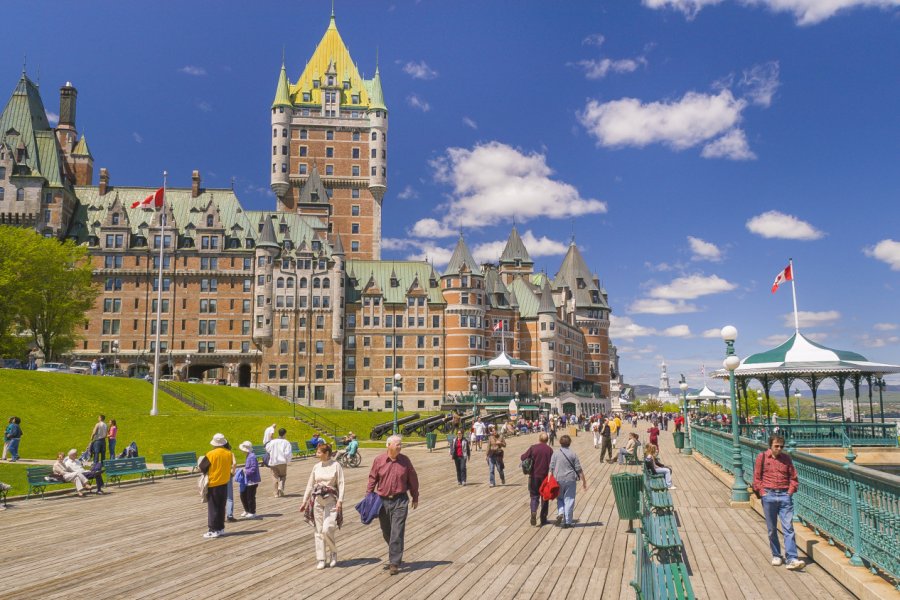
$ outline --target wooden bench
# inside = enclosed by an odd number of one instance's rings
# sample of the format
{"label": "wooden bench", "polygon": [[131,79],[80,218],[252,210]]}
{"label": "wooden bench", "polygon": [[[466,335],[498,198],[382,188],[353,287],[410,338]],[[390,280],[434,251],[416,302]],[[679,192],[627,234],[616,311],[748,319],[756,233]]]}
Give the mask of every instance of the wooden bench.
{"label": "wooden bench", "polygon": [[678,531],[675,515],[671,513],[657,514],[650,512],[645,512],[642,517],[642,528],[647,542],[657,549],[657,554],[661,554],[669,552],[676,552],[680,554],[683,544],[682,540]]}
{"label": "wooden bench", "polygon": [[626,465],[642,465],[642,460],[638,456],[638,451],[636,447],[634,453],[626,453],[624,456]]}
{"label": "wooden bench", "polygon": [[266,449],[265,445],[253,445],[252,450],[256,457],[258,462],[261,463],[266,453]]}
{"label": "wooden bench", "polygon": [[[28,491],[26,495],[26,499],[30,498],[32,491],[39,493],[42,499],[48,485],[74,485],[73,483],[60,480],[55,478],[52,466],[37,466],[26,468],[26,475],[28,483]],[[5,503],[5,492],[4,494],[4,505]]]}
{"label": "wooden bench", "polygon": [[154,482],[154,471],[147,468],[145,458],[143,457],[135,457],[133,458],[111,459],[104,462],[103,465],[110,483],[115,483],[120,486],[122,477],[126,475],[140,475],[140,482],[147,478]]}
{"label": "wooden bench", "polygon": [[695,596],[690,583],[689,574],[686,566],[679,555],[677,559],[673,557],[654,558],[641,528],[636,528],[635,567],[635,579],[629,583],[635,589],[638,600],[665,600],[669,599],[686,600],[694,600]]}
{"label": "wooden bench", "polygon": [[645,468],[644,473],[644,488],[649,490],[660,491],[664,491],[668,489],[668,487],[665,482],[665,477],[661,475],[650,474]]}
{"label": "wooden bench", "polygon": [[190,468],[192,475],[198,468],[198,458],[196,452],[181,452],[179,453],[162,454],[162,459],[164,470],[164,477],[171,473],[177,478],[178,468]]}

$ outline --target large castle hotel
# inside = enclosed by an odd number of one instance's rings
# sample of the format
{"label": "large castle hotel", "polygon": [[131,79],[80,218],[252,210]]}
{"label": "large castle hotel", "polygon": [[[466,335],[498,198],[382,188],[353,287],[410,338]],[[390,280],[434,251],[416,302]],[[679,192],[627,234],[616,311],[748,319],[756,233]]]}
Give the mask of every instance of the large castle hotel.
{"label": "large castle hotel", "polygon": [[[155,351],[159,246],[164,247],[160,333],[161,373],[181,378],[223,379],[232,385],[260,387],[299,403],[319,407],[380,410],[391,407],[395,374],[401,375],[403,408],[432,410],[476,389],[479,395],[557,398],[562,394],[599,399],[608,398],[616,360],[608,335],[610,309],[606,293],[572,241],[555,277],[534,272],[534,264],[514,227],[498,264],[477,264],[461,235],[448,265],[441,271],[426,262],[381,260],[381,217],[388,181],[388,112],[377,67],[373,79],[362,79],[332,19],[321,41],[295,82],[282,65],[271,107],[271,158],[260,166],[269,169],[276,203],[273,211],[245,210],[232,189],[205,189],[196,170],[189,189],[168,189],[163,210],[130,206],[153,192],[155,187],[118,186],[103,167],[94,185],[94,158],[76,126],[77,89],[67,82],[60,90],[59,123],[49,125],[38,87],[23,73],[0,118],[0,224],[30,227],[45,235],[88,245],[101,292],[72,357],[104,357],[131,375],[151,370]],[[471,370],[505,352],[513,362],[532,366],[526,372]],[[160,213],[165,213],[166,231],[161,236]]]}

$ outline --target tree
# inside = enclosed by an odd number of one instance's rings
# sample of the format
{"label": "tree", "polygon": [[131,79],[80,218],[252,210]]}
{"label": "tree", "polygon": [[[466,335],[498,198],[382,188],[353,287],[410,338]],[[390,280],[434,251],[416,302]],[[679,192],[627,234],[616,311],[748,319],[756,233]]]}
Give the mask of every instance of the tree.
{"label": "tree", "polygon": [[23,357],[27,349],[29,338],[24,331],[25,327],[22,315],[29,298],[30,277],[28,273],[34,270],[31,266],[36,264],[34,258],[38,255],[37,248],[43,239],[30,230],[15,227],[1,226],[0,231],[0,356]]}

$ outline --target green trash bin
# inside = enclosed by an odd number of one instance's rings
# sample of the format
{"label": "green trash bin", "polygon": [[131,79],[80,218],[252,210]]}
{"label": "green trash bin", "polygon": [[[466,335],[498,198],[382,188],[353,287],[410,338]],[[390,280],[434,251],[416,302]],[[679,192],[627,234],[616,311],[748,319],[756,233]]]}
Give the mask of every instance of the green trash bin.
{"label": "green trash bin", "polygon": [[431,432],[433,433],[427,433],[425,437],[426,439],[426,445],[429,451],[433,451],[436,446],[437,437],[437,433]]}
{"label": "green trash bin", "polygon": [[629,519],[629,533],[633,532],[633,527],[632,520],[640,518],[640,504],[639,500],[642,488],[642,475],[634,473],[617,473],[610,476],[611,482],[613,488],[614,496],[618,512],[619,519]]}
{"label": "green trash bin", "polygon": [[680,450],[684,448],[685,435],[683,431],[675,431],[673,434],[674,444],[676,449]]}

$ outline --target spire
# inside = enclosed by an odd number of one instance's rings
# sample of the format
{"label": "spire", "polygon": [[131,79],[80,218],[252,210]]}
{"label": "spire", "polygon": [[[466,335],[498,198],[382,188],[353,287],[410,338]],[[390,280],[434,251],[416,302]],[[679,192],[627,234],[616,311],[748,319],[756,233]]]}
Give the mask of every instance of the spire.
{"label": "spire", "polygon": [[338,233],[335,238],[332,249],[332,255],[337,256],[345,256],[345,251],[343,246],[342,239],[340,233]]}
{"label": "spire", "polygon": [[258,247],[270,247],[279,248],[272,219],[273,218],[267,216],[264,220],[263,227],[256,245]]}
{"label": "spire", "polygon": [[538,314],[551,314],[556,315],[557,313],[555,304],[552,297],[552,292],[549,285],[549,279],[545,278],[543,286],[541,291],[540,302],[538,309]]}
{"label": "spire", "polygon": [[444,274],[445,275],[458,274],[463,266],[466,266],[471,273],[479,273],[479,266],[472,256],[461,233],[456,246]]}
{"label": "spire", "polygon": [[381,82],[380,73],[377,64],[374,77],[371,81],[369,86],[370,90],[370,110],[387,110],[385,105]]}
{"label": "spire", "polygon": [[93,158],[87,144],[85,134],[83,133],[79,141],[73,150],[72,153],[73,156],[80,156],[89,157]]}
{"label": "spire", "polygon": [[290,83],[286,73],[286,68],[283,60],[276,90],[275,98],[272,105],[272,108],[279,107],[291,107],[292,105],[290,90]]}
{"label": "spire", "polygon": [[505,263],[514,263],[517,259],[523,264],[534,265],[531,259],[518,232],[515,224],[512,229],[505,247],[499,261],[501,265]]}

